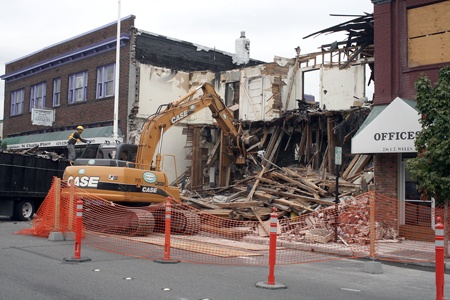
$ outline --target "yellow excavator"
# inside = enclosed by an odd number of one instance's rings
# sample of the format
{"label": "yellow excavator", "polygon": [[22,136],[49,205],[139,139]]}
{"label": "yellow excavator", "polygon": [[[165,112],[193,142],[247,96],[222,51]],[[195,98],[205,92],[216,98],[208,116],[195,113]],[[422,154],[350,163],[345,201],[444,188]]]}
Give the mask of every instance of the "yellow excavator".
{"label": "yellow excavator", "polygon": [[[245,148],[242,141],[242,129],[234,119],[232,111],[228,109],[211,84],[204,83],[176,101],[160,106],[155,114],[151,115],[144,124],[138,145],[124,144],[101,145],[98,150],[96,158],[75,160],[74,165],[66,167],[63,176],[68,185],[72,184],[85,190],[89,193],[109,201],[127,206],[145,206],[154,203],[165,202],[168,196],[177,201],[181,195],[178,187],[169,185],[167,176],[161,169],[161,149],[164,133],[172,126],[180,122],[195,113],[205,108],[209,108],[214,118],[222,130],[223,134],[227,135],[231,141],[229,147],[235,159],[235,163],[239,165],[245,164],[246,158]],[[200,88],[204,92],[200,97],[192,98]]]}

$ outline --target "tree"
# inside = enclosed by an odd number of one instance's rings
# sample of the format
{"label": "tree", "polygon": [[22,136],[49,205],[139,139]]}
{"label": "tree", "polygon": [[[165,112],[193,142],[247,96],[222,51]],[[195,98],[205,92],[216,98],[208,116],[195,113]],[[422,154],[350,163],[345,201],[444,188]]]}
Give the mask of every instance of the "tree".
{"label": "tree", "polygon": [[423,75],[415,82],[416,94],[417,108],[421,117],[419,121],[422,127],[416,138],[415,145],[418,154],[416,158],[408,160],[408,169],[417,177],[419,185],[419,191],[427,198],[434,197],[438,205],[444,203],[445,207],[444,217],[445,235],[445,242],[446,256],[448,256],[448,241],[447,237],[448,227],[448,201],[450,197],[450,67],[446,66],[439,71],[439,75],[438,82],[433,86],[427,76]]}

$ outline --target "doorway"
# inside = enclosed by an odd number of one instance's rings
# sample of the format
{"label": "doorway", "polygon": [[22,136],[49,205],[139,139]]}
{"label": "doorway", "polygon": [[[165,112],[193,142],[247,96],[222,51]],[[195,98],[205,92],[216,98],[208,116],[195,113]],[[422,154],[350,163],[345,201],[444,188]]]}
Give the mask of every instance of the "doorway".
{"label": "doorway", "polygon": [[411,225],[418,226],[433,227],[434,223],[434,201],[427,199],[423,200],[418,190],[418,182],[416,177],[408,170],[407,166],[408,160],[416,156],[416,153],[406,154],[402,154],[399,183],[400,191],[399,195],[400,197],[399,213],[400,225]]}

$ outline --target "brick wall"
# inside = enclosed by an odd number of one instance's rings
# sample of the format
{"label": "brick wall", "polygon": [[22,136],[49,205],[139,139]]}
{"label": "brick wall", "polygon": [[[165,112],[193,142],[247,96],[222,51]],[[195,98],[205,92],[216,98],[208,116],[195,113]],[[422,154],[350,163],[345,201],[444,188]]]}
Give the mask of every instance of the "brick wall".
{"label": "brick wall", "polygon": [[[88,57],[47,69],[44,71],[5,83],[4,137],[11,135],[23,133],[35,134],[50,131],[55,131],[74,128],[79,124],[87,127],[91,124],[106,126],[113,124],[114,96],[96,100],[97,67],[113,63],[116,59],[116,52],[114,48],[100,54]],[[115,38],[117,33],[116,23],[73,39],[59,44],[6,65],[6,73],[19,70],[32,65],[55,57],[64,53],[70,52],[80,48],[95,44],[108,38]],[[54,107],[56,117],[53,127],[32,125],[31,121],[30,100],[30,86],[46,81],[46,108],[52,108],[53,86],[53,79],[61,77],[61,106]],[[119,128],[126,137],[127,129],[126,123],[128,112],[128,87],[130,55],[130,43],[126,43],[121,49],[120,67],[119,108]],[[68,75],[87,70],[88,76],[87,101],[68,105]],[[11,92],[24,88],[24,113],[20,115],[10,117],[11,97]],[[122,33],[129,33],[134,23],[134,15],[132,17],[121,22]]]}
{"label": "brick wall", "polygon": [[395,1],[382,2],[374,5],[374,24],[375,28],[374,32],[375,54],[375,88],[374,105],[388,104],[398,97],[414,101],[416,93],[414,85],[416,80],[423,74],[426,74],[433,83],[437,81],[439,69],[448,64],[448,63],[409,68],[408,64],[407,10],[411,8],[435,3],[439,0],[408,0],[400,1]]}
{"label": "brick wall", "polygon": [[[46,48],[24,58],[15,61],[5,66],[5,74],[10,73],[40,62],[59,55],[82,48],[87,46],[112,37],[116,37],[117,33],[117,23],[113,21],[113,23],[81,35],[54,45],[50,45]],[[131,28],[134,27],[135,16],[130,16],[130,17],[121,21],[121,33],[129,33]]]}
{"label": "brick wall", "polygon": [[374,33],[374,39],[375,51],[374,55],[375,65],[375,73],[374,71],[375,79],[374,104],[378,105],[390,103],[395,98],[391,98],[393,94],[392,90],[393,72],[392,68],[393,64],[392,55],[391,55],[393,47],[391,22],[392,16],[391,7],[394,5],[391,3],[386,3],[382,4],[374,5],[374,24],[375,28]]}
{"label": "brick wall", "polygon": [[397,162],[397,154],[393,153],[394,154],[375,154],[374,156],[375,192],[382,194],[389,197],[397,199],[397,175],[398,171]]}

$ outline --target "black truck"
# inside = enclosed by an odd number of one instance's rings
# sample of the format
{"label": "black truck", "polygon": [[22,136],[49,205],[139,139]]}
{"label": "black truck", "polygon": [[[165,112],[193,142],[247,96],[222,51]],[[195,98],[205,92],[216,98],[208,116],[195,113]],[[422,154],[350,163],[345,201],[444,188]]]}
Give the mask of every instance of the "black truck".
{"label": "black truck", "polygon": [[70,163],[66,160],[55,160],[34,155],[27,155],[12,153],[0,152],[0,215],[10,216],[14,220],[23,221],[31,219],[45,198],[51,186],[54,177],[62,178],[64,170]]}

